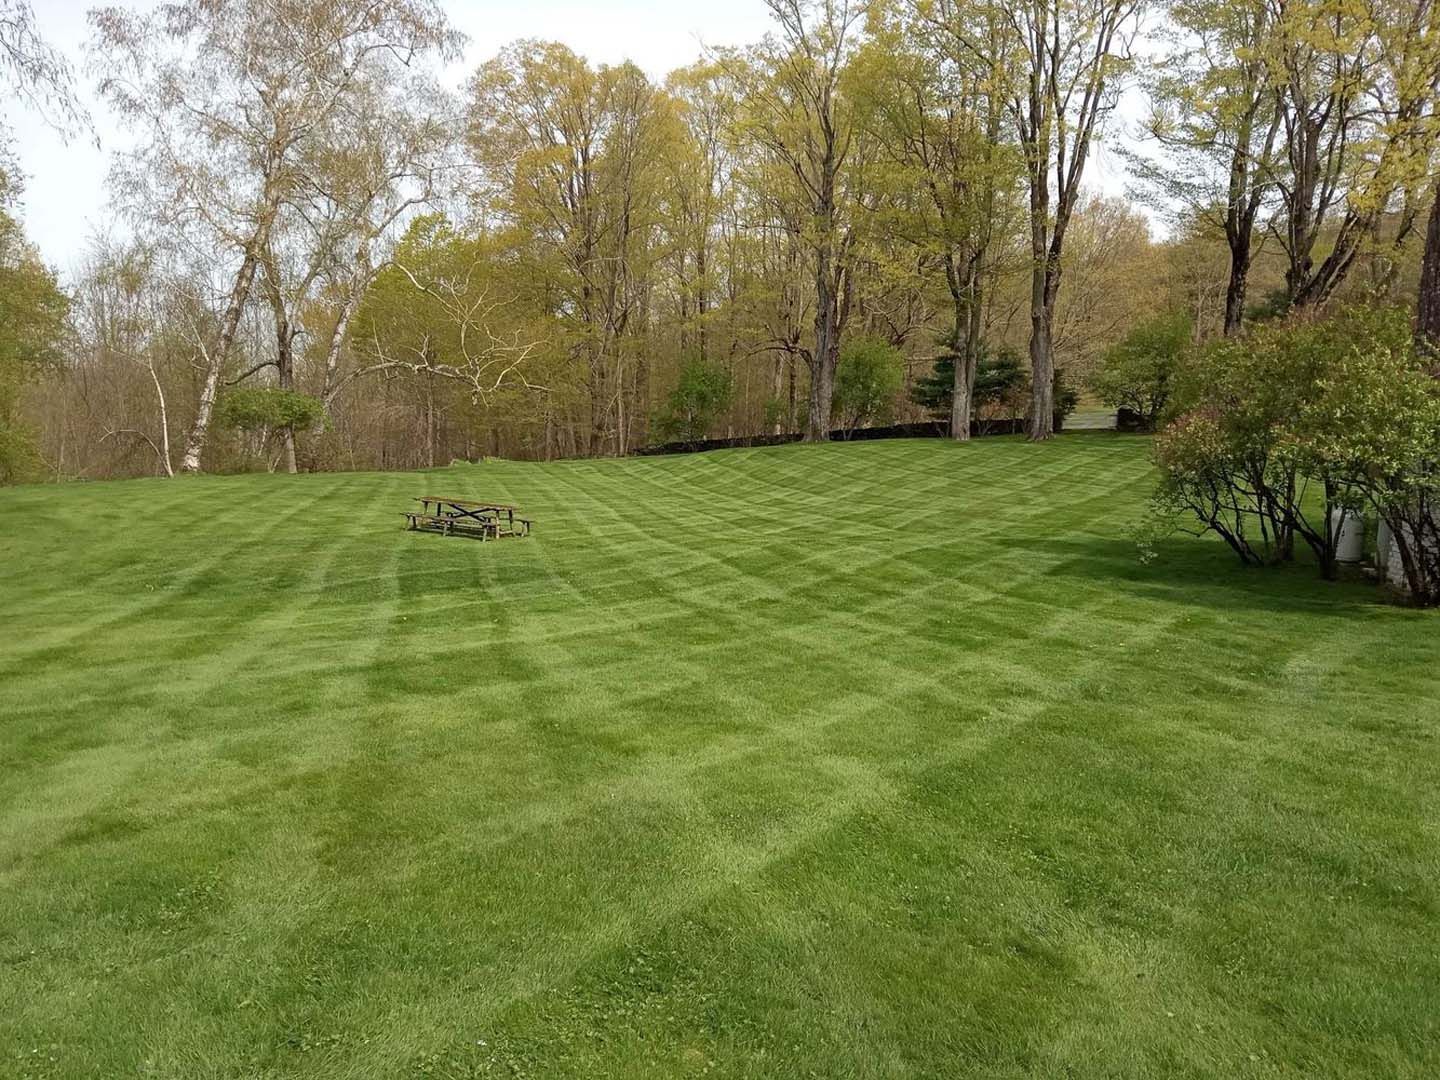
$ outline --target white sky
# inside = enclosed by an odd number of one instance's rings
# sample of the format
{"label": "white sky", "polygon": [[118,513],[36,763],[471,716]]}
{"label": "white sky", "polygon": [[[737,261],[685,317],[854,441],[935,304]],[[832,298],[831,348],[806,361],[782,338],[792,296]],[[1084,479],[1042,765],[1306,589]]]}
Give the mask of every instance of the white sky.
{"label": "white sky", "polygon": [[[757,40],[771,28],[763,0],[528,0],[443,0],[454,25],[469,37],[464,65],[452,72],[455,86],[480,62],[517,37],[560,40],[594,62],[613,63],[629,58],[655,77],[698,59],[704,46],[737,45]],[[28,235],[47,260],[65,273],[77,262],[90,235],[108,229],[112,219],[106,200],[105,179],[111,153],[124,146],[124,134],[93,93],[94,82],[85,71],[84,46],[89,37],[86,13],[97,0],[33,0],[37,22],[47,41],[68,55],[77,72],[80,95],[92,114],[100,146],[84,138],[65,143],[36,117],[15,106],[5,114],[26,184],[20,212]],[[1123,190],[1123,172],[1117,159],[1102,149],[1093,160],[1092,185],[1111,194]],[[151,7],[154,0],[105,0],[135,7]]]}

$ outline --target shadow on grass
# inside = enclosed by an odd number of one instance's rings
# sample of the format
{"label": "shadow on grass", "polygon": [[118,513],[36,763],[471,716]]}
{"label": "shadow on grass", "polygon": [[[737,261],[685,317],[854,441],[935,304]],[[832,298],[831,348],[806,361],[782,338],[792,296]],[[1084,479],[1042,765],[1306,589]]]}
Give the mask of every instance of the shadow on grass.
{"label": "shadow on grass", "polygon": [[1267,568],[1245,567],[1221,544],[1198,538],[1178,537],[1153,545],[1154,558],[1143,563],[1136,543],[1121,538],[1082,536],[1061,538],[1023,538],[1012,541],[1013,546],[1056,560],[1049,575],[1091,583],[1106,582],[1141,599],[1222,609],[1277,612],[1326,611],[1333,616],[1360,616],[1395,604],[1390,596],[1355,570],[1347,570],[1339,582],[1323,581],[1309,552],[1298,553],[1294,564]]}

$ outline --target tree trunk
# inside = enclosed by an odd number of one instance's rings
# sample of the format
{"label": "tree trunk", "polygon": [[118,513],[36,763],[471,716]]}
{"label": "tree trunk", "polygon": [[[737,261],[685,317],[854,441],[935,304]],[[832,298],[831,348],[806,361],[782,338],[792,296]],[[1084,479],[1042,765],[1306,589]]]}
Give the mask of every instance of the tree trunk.
{"label": "tree trunk", "polygon": [[823,246],[817,253],[816,281],[817,293],[814,352],[812,360],[809,405],[805,441],[822,442],[829,439],[835,368],[839,344],[838,295],[832,268],[833,251]]}
{"label": "tree trunk", "polygon": [[708,271],[707,252],[707,242],[708,230],[704,230],[696,250],[697,293],[696,298],[698,350],[701,360],[708,360],[707,321],[709,310],[708,287],[706,277]]}
{"label": "tree trunk", "polygon": [[965,421],[964,438],[968,439],[973,418],[974,398],[974,389],[978,372],[978,365],[982,348],[984,295],[983,295],[981,258],[977,256],[972,272],[967,329],[964,354],[966,391],[968,400]]}
{"label": "tree trunk", "polygon": [[1249,108],[1244,115],[1232,154],[1228,186],[1228,206],[1225,231],[1230,254],[1230,274],[1227,288],[1224,333],[1227,338],[1238,333],[1243,323],[1249,271],[1253,260],[1253,232],[1265,188],[1260,172],[1261,162],[1268,161],[1281,124],[1282,114],[1278,107],[1273,110],[1264,144],[1257,158],[1252,151],[1253,125],[1257,114],[1267,95],[1262,87],[1255,91]]}
{"label": "tree trunk", "polygon": [[607,396],[609,388],[604,350],[592,347],[588,389],[590,412],[588,454],[593,457],[601,457],[607,453],[607,434],[610,411]]}
{"label": "tree trunk", "polygon": [[[153,360],[146,363],[155,388],[158,405],[161,434],[161,462],[167,477],[174,477],[174,472],[171,462],[171,455],[167,405],[165,395],[154,366]],[[61,445],[61,456],[63,461],[63,439]]]}
{"label": "tree trunk", "polygon": [[652,374],[648,351],[642,349],[637,353],[634,377],[634,400],[631,410],[631,422],[633,431],[628,444],[632,447],[647,445],[653,436],[650,426],[650,418],[652,414],[651,388]]}
{"label": "tree trunk", "polygon": [[778,436],[784,432],[786,418],[782,415],[779,407],[784,389],[784,377],[787,358],[785,354],[777,352],[772,375],[772,399],[774,403],[774,420],[772,434]]}
{"label": "tree trunk", "polygon": [[1417,345],[1423,354],[1430,356],[1432,371],[1440,378],[1440,179],[1437,179],[1435,199],[1428,221],[1419,290],[1416,331]]}
{"label": "tree trunk", "polygon": [[[187,473],[199,473],[201,469],[201,455],[208,437],[208,431],[218,390],[222,362],[222,349],[218,348],[209,354],[205,376],[202,386],[195,419],[188,434],[180,471]],[[223,351],[228,351],[228,345]]]}
{"label": "tree trunk", "polygon": [[963,355],[955,357],[951,415],[950,420],[950,438],[955,441],[966,441],[970,439],[973,413],[972,398],[972,382],[967,372],[967,358]]}
{"label": "tree trunk", "polygon": [[943,264],[952,301],[952,330],[949,341],[950,354],[952,358],[952,397],[949,424],[949,437],[956,441],[968,441],[970,436],[971,400],[971,385],[966,378],[965,345],[969,320],[965,294],[960,282],[954,250],[945,253]]}
{"label": "tree trunk", "polygon": [[287,425],[282,432],[283,456],[286,473],[293,475],[298,473],[294,427]]}
{"label": "tree trunk", "polygon": [[1031,364],[1031,401],[1027,435],[1029,441],[1042,441],[1050,439],[1054,435],[1053,406],[1054,359],[1053,342],[1054,284],[1048,272],[1046,263],[1037,263],[1032,275],[1031,335],[1029,349]]}
{"label": "tree trunk", "polygon": [[834,364],[829,352],[830,345],[827,339],[824,352],[817,348],[815,359],[811,366],[811,380],[805,442],[828,442],[831,423],[831,408],[834,385]]}
{"label": "tree trunk", "polygon": [[954,363],[950,425],[950,437],[957,441],[969,441],[973,424],[973,393],[977,368],[982,328],[982,299],[978,260],[972,260],[968,269],[967,282],[964,291],[951,290],[954,303],[954,327],[952,337],[952,352]]}
{"label": "tree trunk", "polygon": [[625,456],[627,447],[627,426],[629,421],[626,408],[625,366],[622,355],[618,360],[615,375],[615,428],[614,451],[617,456]]}
{"label": "tree trunk", "polygon": [[436,416],[434,400],[433,372],[426,372],[425,389],[426,399],[425,422],[426,467],[434,469],[436,462]]}
{"label": "tree trunk", "polygon": [[339,388],[338,372],[340,356],[347,337],[349,324],[356,308],[363,293],[363,289],[353,289],[343,302],[327,347],[325,366],[324,387],[321,398],[327,412]]}
{"label": "tree trunk", "polygon": [[790,432],[796,431],[798,424],[797,419],[798,409],[797,371],[793,355],[787,362],[787,407],[788,427]]}
{"label": "tree trunk", "polygon": [[[294,384],[293,351],[293,338],[290,332],[288,321],[282,321],[279,325],[277,357],[277,369],[279,373],[279,385],[282,390],[293,390]],[[283,454],[286,472],[293,475],[298,472],[296,453],[295,431],[293,425],[286,425],[282,432]]]}
{"label": "tree trunk", "polygon": [[[1052,387],[1053,383],[1053,321],[1052,248],[1059,245],[1049,237],[1049,195],[1045,164],[1031,162],[1029,184],[1030,191],[1029,204],[1031,253],[1031,284],[1029,353],[1031,362],[1031,401],[1027,426],[1027,438],[1031,441],[1042,441],[1053,437]],[[1061,192],[1061,208],[1063,213],[1065,193]],[[1056,230],[1062,226],[1057,215]]]}
{"label": "tree trunk", "polygon": [[181,472],[198,473],[201,469],[201,456],[206,442],[222,371],[238,329],[238,325],[255,276],[260,248],[268,239],[270,220],[268,216],[257,229],[248,246],[231,290],[216,347],[210,353],[195,420],[188,436],[181,467]]}
{"label": "tree trunk", "polygon": [[[276,365],[279,388],[283,391],[292,391],[294,386],[293,342],[294,338],[288,318],[280,282],[274,266],[273,255],[267,247],[263,261],[265,288],[272,310],[276,335]],[[281,431],[283,461],[287,473],[292,475],[298,472],[296,457],[295,434],[293,425],[286,425]]]}
{"label": "tree trunk", "polygon": [[[1226,297],[1226,304],[1224,324],[1224,333],[1226,337],[1234,336],[1240,329],[1243,323],[1248,280],[1250,240],[1248,236],[1242,241],[1237,240],[1231,250],[1231,265]],[[1240,246],[1243,242],[1244,247],[1243,254]]]}

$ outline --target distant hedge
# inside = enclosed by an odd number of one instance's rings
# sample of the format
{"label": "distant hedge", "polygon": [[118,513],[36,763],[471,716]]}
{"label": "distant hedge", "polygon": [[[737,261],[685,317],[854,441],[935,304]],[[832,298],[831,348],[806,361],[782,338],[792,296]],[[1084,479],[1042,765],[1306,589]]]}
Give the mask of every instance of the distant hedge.
{"label": "distant hedge", "polygon": [[[638,455],[659,455],[698,452],[725,449],[773,446],[802,441],[803,436],[799,432],[735,437],[727,439],[712,439],[670,442],[641,448],[634,451]],[[831,441],[860,441],[903,438],[945,438],[948,434],[948,421],[935,420],[878,427],[830,431]],[[1024,434],[1027,422],[1021,418],[978,420],[972,423],[972,436]],[[1056,431],[1061,430],[1063,417],[1056,416]]]}

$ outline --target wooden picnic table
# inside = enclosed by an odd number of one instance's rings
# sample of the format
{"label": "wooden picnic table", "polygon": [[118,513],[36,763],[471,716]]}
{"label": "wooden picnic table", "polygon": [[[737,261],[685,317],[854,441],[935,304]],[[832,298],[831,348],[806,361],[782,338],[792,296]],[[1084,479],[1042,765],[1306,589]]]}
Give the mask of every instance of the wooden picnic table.
{"label": "wooden picnic table", "polygon": [[[415,499],[422,504],[422,513],[407,513],[409,528],[479,536],[482,540],[507,536],[528,536],[533,522],[523,517],[517,517],[518,506],[498,502],[433,496],[420,496]],[[505,518],[506,528],[501,530],[501,515]]]}

